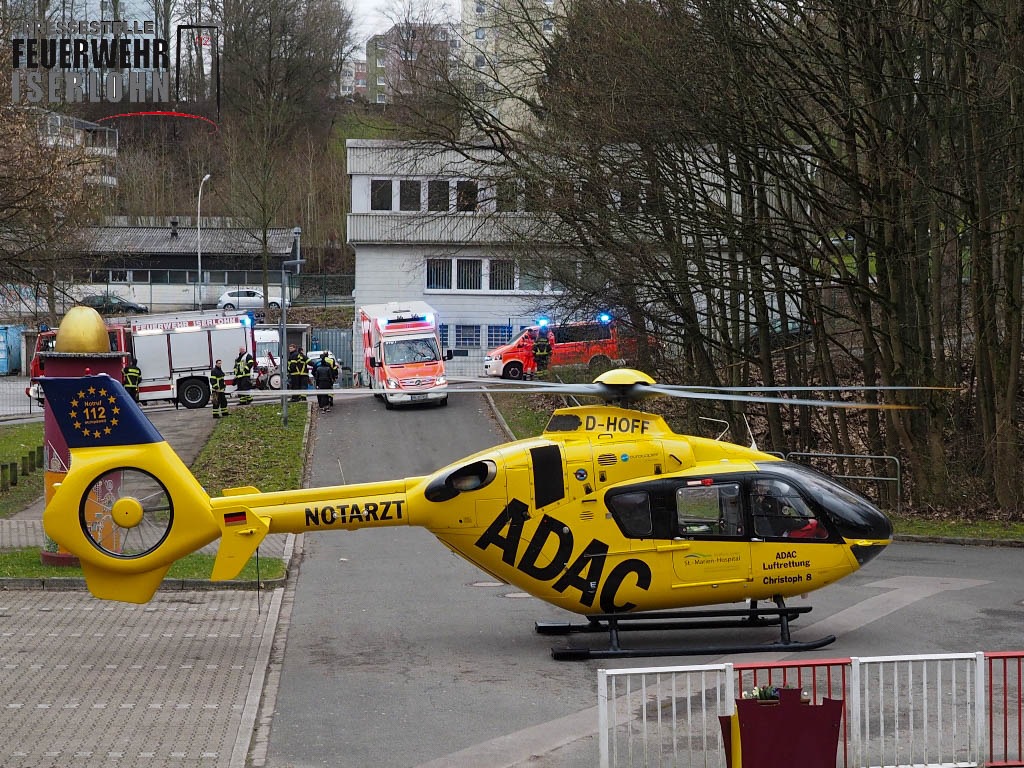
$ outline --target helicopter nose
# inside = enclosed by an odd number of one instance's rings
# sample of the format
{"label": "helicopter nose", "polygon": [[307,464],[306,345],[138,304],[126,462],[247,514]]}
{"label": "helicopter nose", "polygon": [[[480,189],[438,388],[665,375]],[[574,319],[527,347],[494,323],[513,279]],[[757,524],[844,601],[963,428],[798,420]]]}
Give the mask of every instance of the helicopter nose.
{"label": "helicopter nose", "polygon": [[850,549],[860,566],[864,566],[880,554],[888,546],[888,542],[873,542],[866,544],[852,544]]}

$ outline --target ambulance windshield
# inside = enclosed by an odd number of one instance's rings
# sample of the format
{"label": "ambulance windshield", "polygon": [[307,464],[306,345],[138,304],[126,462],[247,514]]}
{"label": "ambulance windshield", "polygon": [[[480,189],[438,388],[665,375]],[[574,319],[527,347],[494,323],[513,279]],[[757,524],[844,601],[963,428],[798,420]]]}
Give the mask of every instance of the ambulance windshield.
{"label": "ambulance windshield", "polygon": [[399,365],[439,361],[440,357],[436,339],[432,337],[422,337],[423,338],[389,340],[384,342],[384,362],[389,365]]}

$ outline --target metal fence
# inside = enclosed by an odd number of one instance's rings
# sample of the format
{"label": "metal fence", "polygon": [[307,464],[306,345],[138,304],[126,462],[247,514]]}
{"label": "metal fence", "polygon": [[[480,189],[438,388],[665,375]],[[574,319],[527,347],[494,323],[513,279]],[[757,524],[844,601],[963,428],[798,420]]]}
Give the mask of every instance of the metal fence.
{"label": "metal fence", "polygon": [[799,687],[815,704],[824,698],[843,699],[844,713],[836,760],[842,768],[914,766],[927,767],[986,766],[1024,766],[1024,714],[1021,693],[1024,652],[875,657],[754,664],[732,664],[599,670],[598,683],[600,765],[604,768],[688,766],[724,768],[727,764],[719,717],[734,714],[736,697],[756,686]]}

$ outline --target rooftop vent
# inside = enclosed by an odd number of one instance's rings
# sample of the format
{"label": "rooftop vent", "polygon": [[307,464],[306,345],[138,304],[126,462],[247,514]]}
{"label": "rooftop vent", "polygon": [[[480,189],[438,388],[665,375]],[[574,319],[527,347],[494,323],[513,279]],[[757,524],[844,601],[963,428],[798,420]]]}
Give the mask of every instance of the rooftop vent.
{"label": "rooftop vent", "polygon": [[177,231],[178,219],[176,218],[171,218],[170,221],[171,229],[170,236],[173,238],[178,236],[178,229]]}

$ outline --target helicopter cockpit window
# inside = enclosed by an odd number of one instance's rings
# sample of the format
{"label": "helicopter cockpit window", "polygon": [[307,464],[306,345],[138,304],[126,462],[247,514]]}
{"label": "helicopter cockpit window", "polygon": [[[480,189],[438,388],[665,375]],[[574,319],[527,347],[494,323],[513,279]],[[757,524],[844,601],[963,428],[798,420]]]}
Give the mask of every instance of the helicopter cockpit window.
{"label": "helicopter cockpit window", "polygon": [[675,501],[679,537],[704,536],[742,536],[744,532],[740,502],[740,491],[737,482],[703,486],[687,486],[676,488]]}
{"label": "helicopter cockpit window", "polygon": [[616,521],[625,535],[632,538],[649,538],[653,536],[653,528],[650,497],[648,491],[634,491],[615,495],[609,498],[607,502]]}
{"label": "helicopter cockpit window", "polygon": [[751,487],[751,506],[753,517],[755,537],[764,538],[787,538],[824,539],[828,538],[828,531],[807,503],[793,486],[783,480],[772,478],[758,478],[753,481]]}

